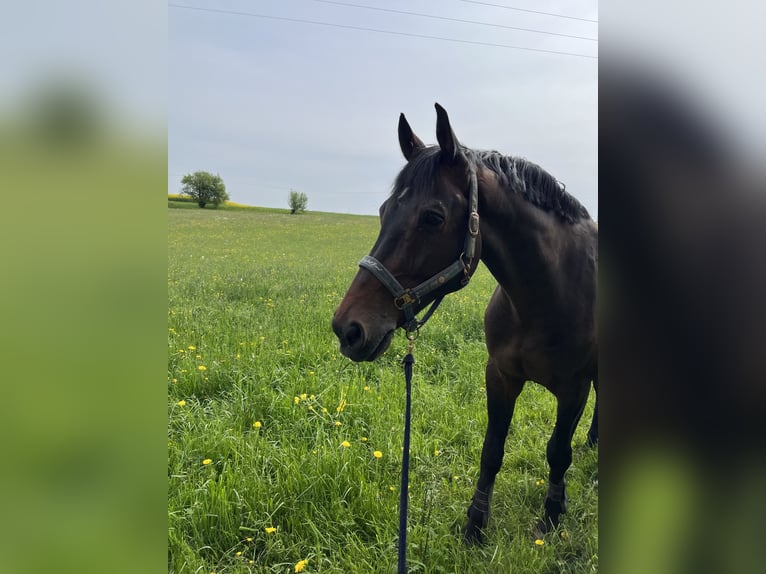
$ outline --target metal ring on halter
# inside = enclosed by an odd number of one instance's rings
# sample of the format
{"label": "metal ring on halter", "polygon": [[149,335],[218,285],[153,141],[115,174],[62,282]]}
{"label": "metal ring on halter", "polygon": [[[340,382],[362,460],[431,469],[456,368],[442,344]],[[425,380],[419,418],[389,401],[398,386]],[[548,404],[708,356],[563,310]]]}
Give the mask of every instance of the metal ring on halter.
{"label": "metal ring on halter", "polygon": [[469,234],[473,237],[477,237],[479,230],[479,216],[478,211],[474,210],[469,214],[468,226],[468,230]]}

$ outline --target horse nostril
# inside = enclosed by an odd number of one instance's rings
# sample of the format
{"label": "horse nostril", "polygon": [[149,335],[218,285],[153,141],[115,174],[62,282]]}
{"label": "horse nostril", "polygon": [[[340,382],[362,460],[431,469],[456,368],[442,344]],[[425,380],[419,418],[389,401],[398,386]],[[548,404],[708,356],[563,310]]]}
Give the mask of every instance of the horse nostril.
{"label": "horse nostril", "polygon": [[344,333],[345,341],[349,347],[355,347],[360,344],[363,338],[363,332],[362,328],[360,324],[354,321],[349,324]]}

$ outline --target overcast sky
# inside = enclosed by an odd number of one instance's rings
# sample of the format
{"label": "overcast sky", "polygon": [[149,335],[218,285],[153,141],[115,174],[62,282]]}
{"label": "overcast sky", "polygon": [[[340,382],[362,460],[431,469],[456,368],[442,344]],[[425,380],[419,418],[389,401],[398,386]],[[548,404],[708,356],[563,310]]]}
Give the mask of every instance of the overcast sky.
{"label": "overcast sky", "polygon": [[[202,169],[222,175],[232,202],[285,208],[290,188],[307,193],[310,210],[376,215],[404,161],[399,150],[396,130],[399,112],[404,112],[417,135],[427,143],[436,143],[434,101],[446,107],[458,139],[469,148],[493,149],[536,162],[551,173],[597,218],[597,41],[366,9],[315,0],[260,1],[256,0],[170,0],[169,9],[168,183],[171,194],[179,191],[182,174]],[[487,3],[566,15],[584,20],[523,12],[458,0],[385,1],[353,0],[344,3],[597,39],[597,3],[593,0],[558,2],[531,0],[491,0]],[[176,8],[174,4],[241,13],[237,14]],[[509,46],[585,55],[591,58],[510,48]],[[409,36],[404,34],[450,38],[461,42]],[[398,32],[393,34],[355,28]],[[243,13],[289,19],[264,18]],[[295,20],[334,24],[329,26]]]}

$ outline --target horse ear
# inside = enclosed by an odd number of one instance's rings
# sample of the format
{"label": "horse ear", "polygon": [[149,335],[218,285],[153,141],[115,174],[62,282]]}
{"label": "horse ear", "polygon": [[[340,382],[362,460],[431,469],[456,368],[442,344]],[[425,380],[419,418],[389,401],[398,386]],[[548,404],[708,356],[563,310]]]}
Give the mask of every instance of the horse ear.
{"label": "horse ear", "polygon": [[401,150],[406,160],[410,160],[414,156],[416,152],[425,147],[424,143],[414,134],[403,113],[400,114],[398,129],[398,136]]}
{"label": "horse ear", "polygon": [[436,130],[437,140],[441,149],[442,161],[450,163],[455,161],[461,153],[459,144],[450,125],[448,114],[444,108],[435,102],[435,107],[437,115],[437,121]]}

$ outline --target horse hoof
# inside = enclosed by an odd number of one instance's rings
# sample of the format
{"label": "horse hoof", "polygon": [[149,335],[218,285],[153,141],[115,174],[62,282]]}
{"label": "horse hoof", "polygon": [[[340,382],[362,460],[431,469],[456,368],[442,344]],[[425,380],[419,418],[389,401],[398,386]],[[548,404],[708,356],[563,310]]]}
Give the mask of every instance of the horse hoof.
{"label": "horse hoof", "polygon": [[546,505],[544,516],[541,520],[539,520],[534,530],[535,539],[542,539],[544,535],[554,530],[558,527],[560,520],[560,515],[566,512],[565,506],[563,501],[558,503],[546,499]]}
{"label": "horse hoof", "polygon": [[552,522],[548,519],[539,520],[534,529],[533,534],[533,540],[543,539],[546,534],[555,528]]}
{"label": "horse hoof", "polygon": [[467,512],[468,520],[464,533],[464,540],[467,544],[474,545],[482,545],[484,542],[484,537],[483,530],[486,526],[489,520],[489,516],[488,512],[482,512],[476,509],[472,503],[469,507]]}
{"label": "horse hoof", "polygon": [[469,522],[465,529],[463,539],[465,544],[472,546],[479,546],[484,545],[485,541],[485,537],[483,532],[481,528],[476,525]]}

